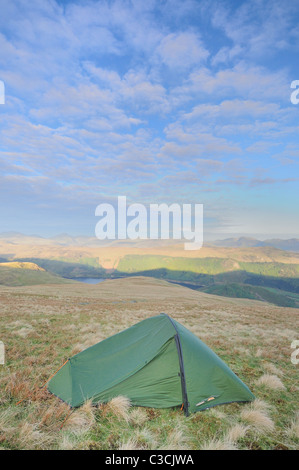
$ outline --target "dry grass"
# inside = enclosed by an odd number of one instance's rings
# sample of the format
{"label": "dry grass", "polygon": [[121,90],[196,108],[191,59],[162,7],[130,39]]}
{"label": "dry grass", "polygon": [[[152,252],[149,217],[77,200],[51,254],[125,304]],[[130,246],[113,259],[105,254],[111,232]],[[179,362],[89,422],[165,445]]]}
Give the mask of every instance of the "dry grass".
{"label": "dry grass", "polygon": [[241,413],[241,419],[251,426],[257,433],[264,434],[271,433],[275,430],[275,425],[273,421],[269,415],[270,406],[266,403],[261,400],[255,400],[252,404],[243,409]]}
{"label": "dry grass", "polygon": [[297,439],[299,440],[299,410],[297,413],[296,411],[295,417],[291,422],[291,423],[288,429],[287,427],[286,433],[287,435],[288,436],[292,438]]}
{"label": "dry grass", "polygon": [[113,417],[118,419],[125,420],[127,423],[130,420],[129,411],[131,405],[130,401],[127,397],[123,396],[118,396],[114,398],[104,406],[104,412],[105,414],[110,413],[114,416]]}
{"label": "dry grass", "polygon": [[148,420],[148,415],[144,409],[142,408],[133,408],[131,412],[130,413],[130,422],[131,422],[133,426],[140,427],[144,425]]}
{"label": "dry grass", "polygon": [[23,338],[25,338],[29,335],[34,331],[32,327],[30,328],[24,327],[19,330],[18,330],[13,333]]}
{"label": "dry grass", "polygon": [[54,441],[55,437],[48,433],[41,432],[38,428],[38,424],[32,424],[28,422],[24,422],[19,428],[19,432],[18,441],[20,448],[25,449],[37,449],[37,450],[49,448]]}
{"label": "dry grass", "polygon": [[226,439],[210,439],[212,440],[206,442],[201,446],[201,450],[209,451],[220,450],[238,450],[238,448],[235,444],[235,443]]}
{"label": "dry grass", "polygon": [[65,429],[68,429],[75,433],[84,433],[90,429],[95,423],[95,412],[93,407],[91,401],[87,401],[83,406],[73,412],[67,420],[65,424]]}
{"label": "dry grass", "polygon": [[256,385],[261,386],[263,386],[272,390],[285,390],[285,387],[280,378],[275,375],[265,374],[256,381]]}
{"label": "dry grass", "polygon": [[[247,300],[222,298],[201,293],[162,281],[143,278],[131,278],[104,282],[96,286],[81,284],[52,285],[12,288],[0,286],[0,320],[1,340],[5,342],[7,363],[0,367],[0,446],[5,449],[175,449],[228,449],[275,448],[280,445],[290,448],[298,448],[298,433],[297,370],[290,360],[290,343],[294,339],[298,321],[298,310],[274,307],[269,304]],[[156,410],[133,407],[126,397],[115,397],[110,403],[95,407],[89,402],[71,414],[60,432],[59,429],[68,414],[68,407],[39,387],[71,356],[75,346],[79,350],[161,311],[168,313],[204,340],[249,386],[255,395],[261,398],[250,405],[234,404],[222,406],[187,418],[177,409]],[[16,407],[16,403],[24,397],[25,401]]]}
{"label": "dry grass", "polygon": [[274,424],[272,420],[264,413],[260,411],[256,410],[248,409],[250,410],[244,410],[241,414],[241,418],[246,422],[250,424],[256,431],[260,433],[264,433],[273,432],[274,430]]}
{"label": "dry grass", "polygon": [[40,422],[41,426],[44,426],[48,428],[51,426],[56,427],[58,422],[65,418],[69,411],[68,406],[65,404],[60,404],[55,403],[46,408],[45,410],[41,412],[41,418]]}
{"label": "dry grass", "polygon": [[69,433],[67,434],[64,433],[61,438],[58,447],[59,450],[73,450],[77,447],[78,443],[77,436]]}
{"label": "dry grass", "polygon": [[138,442],[135,437],[131,437],[126,440],[123,440],[120,444],[118,448],[118,450],[126,450],[124,451],[131,450],[144,450],[144,447],[138,443]]}
{"label": "dry grass", "polygon": [[276,375],[280,377],[284,376],[284,372],[275,365],[271,363],[265,363],[264,365],[263,363],[263,368],[268,372],[272,374]]}
{"label": "dry grass", "polygon": [[188,431],[186,427],[180,424],[179,424],[171,431],[170,431],[167,437],[166,443],[159,449],[164,450],[174,450],[178,449],[183,450],[188,449],[189,440]]}
{"label": "dry grass", "polygon": [[5,409],[0,412],[0,433],[5,435],[6,434],[10,435],[9,434],[13,433],[15,428],[14,428],[13,424],[15,420],[17,413],[17,411],[12,407],[10,407]]}
{"label": "dry grass", "polygon": [[152,450],[157,449],[158,443],[155,434],[148,427],[144,427],[140,429],[138,429],[135,433],[135,438],[139,446],[143,447],[141,448]]}
{"label": "dry grass", "polygon": [[248,432],[250,428],[249,426],[245,426],[241,424],[234,424],[236,425],[232,426],[227,433],[226,438],[227,442],[237,443],[237,442],[245,437]]}

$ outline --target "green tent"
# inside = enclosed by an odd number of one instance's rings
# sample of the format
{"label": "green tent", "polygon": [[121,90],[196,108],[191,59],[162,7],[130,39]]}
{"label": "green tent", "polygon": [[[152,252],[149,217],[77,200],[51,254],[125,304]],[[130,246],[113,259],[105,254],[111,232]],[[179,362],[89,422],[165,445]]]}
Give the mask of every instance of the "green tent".
{"label": "green tent", "polygon": [[48,390],[72,407],[78,407],[90,398],[94,403],[105,402],[119,395],[127,396],[133,405],[160,408],[174,407],[184,404],[185,415],[224,403],[253,401],[254,396],[247,387],[216,354],[192,333],[183,326],[165,314],[161,314],[147,319],[95,345],[72,357],[54,376],[48,384]]}

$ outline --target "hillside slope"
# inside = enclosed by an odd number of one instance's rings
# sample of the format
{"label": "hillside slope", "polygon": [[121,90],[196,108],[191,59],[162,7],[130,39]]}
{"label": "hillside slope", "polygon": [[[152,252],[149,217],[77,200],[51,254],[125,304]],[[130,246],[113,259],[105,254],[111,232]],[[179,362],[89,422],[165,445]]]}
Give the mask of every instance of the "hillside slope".
{"label": "hillside slope", "polygon": [[13,262],[4,262],[0,263],[0,268],[4,267],[5,268],[24,269],[36,271],[45,271],[45,269],[44,269],[35,263],[29,262],[22,262],[17,261]]}
{"label": "hillside slope", "polygon": [[47,272],[42,269],[31,269],[16,267],[9,267],[0,265],[0,285],[11,286],[26,286],[30,285],[51,284],[60,284],[71,283],[72,281],[63,278],[57,275]]}
{"label": "hillside slope", "polygon": [[[202,293],[160,280],[133,277],[124,279],[108,280],[95,286],[84,284],[29,286],[11,288],[0,286],[1,307],[0,314],[1,338],[8,352],[6,365],[0,369],[0,393],[1,397],[0,428],[1,447],[5,449],[108,449],[147,450],[168,449],[185,450],[212,448],[245,449],[298,449],[299,445],[297,410],[298,368],[291,361],[291,342],[296,339],[299,326],[299,310],[277,307],[253,300],[233,299]],[[88,404],[72,413],[60,431],[61,425],[69,414],[69,408],[55,397],[39,388],[68,358],[82,350],[144,319],[165,312],[188,328],[218,354],[250,388],[258,400],[252,404],[227,404],[186,418],[180,408],[162,409],[129,407],[124,400],[116,400],[112,403],[93,409]],[[18,407],[14,406],[22,397],[26,400]]]}

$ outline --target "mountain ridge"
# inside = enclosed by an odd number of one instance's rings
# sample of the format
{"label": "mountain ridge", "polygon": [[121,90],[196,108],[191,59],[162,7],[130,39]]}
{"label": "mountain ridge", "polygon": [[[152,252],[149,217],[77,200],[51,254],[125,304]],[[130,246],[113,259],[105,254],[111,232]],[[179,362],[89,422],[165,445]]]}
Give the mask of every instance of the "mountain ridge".
{"label": "mountain ridge", "polygon": [[[97,247],[112,246],[119,247],[158,247],[177,246],[181,245],[184,241],[174,240],[152,240],[148,239],[142,240],[100,240],[93,236],[77,235],[71,235],[67,233],[62,233],[48,237],[33,234],[28,235],[12,231],[10,232],[4,232],[0,233],[0,240],[10,243],[18,242],[28,243],[34,243],[40,245],[44,244],[69,247],[67,246]],[[299,238],[290,238],[286,239],[278,238],[270,238],[263,241],[253,237],[240,236],[242,237],[234,237],[204,242],[204,247],[242,248],[247,248],[270,247],[285,251],[299,252]]]}

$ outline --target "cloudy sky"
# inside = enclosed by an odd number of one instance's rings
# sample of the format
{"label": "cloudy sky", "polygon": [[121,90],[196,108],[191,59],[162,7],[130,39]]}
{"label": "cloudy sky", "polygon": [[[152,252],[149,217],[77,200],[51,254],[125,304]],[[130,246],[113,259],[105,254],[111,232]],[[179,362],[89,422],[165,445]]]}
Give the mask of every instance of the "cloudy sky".
{"label": "cloudy sky", "polygon": [[5,83],[5,104],[0,106],[0,231],[16,231],[49,235],[63,232],[92,235],[97,221],[94,214],[98,203],[114,201],[118,195],[126,195],[129,202],[154,203],[204,203],[204,232],[219,238],[232,234],[290,237],[299,233],[298,210],[299,105],[291,104],[291,81],[299,79],[299,1],[283,2],[272,0],[231,1],[203,0],[89,0],[0,0],[0,79]]}

